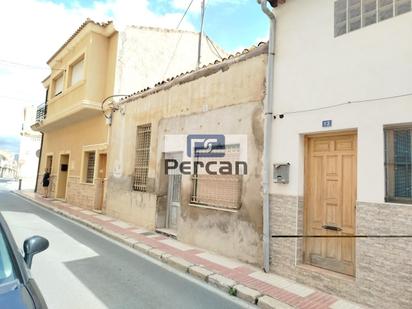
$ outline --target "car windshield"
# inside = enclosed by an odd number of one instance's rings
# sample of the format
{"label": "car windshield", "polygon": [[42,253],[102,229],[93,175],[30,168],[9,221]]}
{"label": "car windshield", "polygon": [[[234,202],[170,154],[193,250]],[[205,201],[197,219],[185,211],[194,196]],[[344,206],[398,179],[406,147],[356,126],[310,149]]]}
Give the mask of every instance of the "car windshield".
{"label": "car windshield", "polygon": [[9,244],[8,246],[7,240],[2,229],[0,229],[0,286],[4,284],[15,280],[16,278],[12,260],[9,249]]}

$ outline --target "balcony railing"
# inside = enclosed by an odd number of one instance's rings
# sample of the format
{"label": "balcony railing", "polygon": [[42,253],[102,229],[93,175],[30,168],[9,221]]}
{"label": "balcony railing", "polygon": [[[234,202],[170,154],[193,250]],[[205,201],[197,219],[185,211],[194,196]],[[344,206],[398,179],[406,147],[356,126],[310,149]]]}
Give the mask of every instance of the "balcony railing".
{"label": "balcony railing", "polygon": [[37,107],[36,116],[36,122],[39,122],[45,119],[47,114],[47,104],[45,104],[43,103]]}

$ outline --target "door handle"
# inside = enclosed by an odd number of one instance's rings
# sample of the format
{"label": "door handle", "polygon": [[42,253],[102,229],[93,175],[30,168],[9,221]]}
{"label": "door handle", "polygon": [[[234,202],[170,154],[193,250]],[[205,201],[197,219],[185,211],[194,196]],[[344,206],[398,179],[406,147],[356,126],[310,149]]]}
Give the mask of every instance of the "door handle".
{"label": "door handle", "polygon": [[323,225],[322,228],[328,230],[338,231],[342,231],[342,228],[332,225]]}

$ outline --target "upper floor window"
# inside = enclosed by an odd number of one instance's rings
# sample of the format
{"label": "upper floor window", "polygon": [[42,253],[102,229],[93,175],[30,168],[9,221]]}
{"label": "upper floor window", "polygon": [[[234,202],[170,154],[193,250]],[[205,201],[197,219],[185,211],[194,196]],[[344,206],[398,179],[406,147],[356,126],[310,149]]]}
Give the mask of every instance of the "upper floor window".
{"label": "upper floor window", "polygon": [[361,28],[393,17],[407,12],[411,11],[412,0],[336,0],[334,4],[334,32],[336,37]]}
{"label": "upper floor window", "polygon": [[69,71],[69,77],[70,75],[69,82],[69,86],[71,86],[84,79],[84,56],[81,57],[81,58],[76,61],[70,66]]}
{"label": "upper floor window", "polygon": [[386,201],[412,203],[412,126],[408,126],[404,127],[398,127],[385,129],[385,164],[386,186]]}
{"label": "upper floor window", "polygon": [[64,80],[64,76],[62,73],[60,76],[55,79],[54,80],[54,90],[53,95],[56,96],[63,92],[63,88]]}

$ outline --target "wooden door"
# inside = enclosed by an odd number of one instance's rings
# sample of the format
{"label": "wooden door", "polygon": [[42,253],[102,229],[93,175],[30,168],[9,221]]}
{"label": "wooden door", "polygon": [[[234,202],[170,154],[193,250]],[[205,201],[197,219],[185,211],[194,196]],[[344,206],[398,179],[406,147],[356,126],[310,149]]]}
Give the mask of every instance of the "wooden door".
{"label": "wooden door", "polygon": [[327,235],[327,238],[307,237],[305,243],[305,262],[315,266],[350,275],[355,275],[355,237],[348,237],[355,235],[356,188],[357,160],[357,138],[356,133],[346,133],[337,135],[310,136],[306,138],[305,179],[305,235]]}
{"label": "wooden door", "polygon": [[99,156],[98,170],[96,182],[96,189],[97,197],[95,206],[95,210],[99,210],[99,211],[103,209],[104,199],[106,188],[106,174],[107,158],[107,154],[102,152]]}

